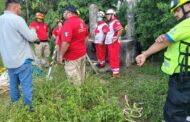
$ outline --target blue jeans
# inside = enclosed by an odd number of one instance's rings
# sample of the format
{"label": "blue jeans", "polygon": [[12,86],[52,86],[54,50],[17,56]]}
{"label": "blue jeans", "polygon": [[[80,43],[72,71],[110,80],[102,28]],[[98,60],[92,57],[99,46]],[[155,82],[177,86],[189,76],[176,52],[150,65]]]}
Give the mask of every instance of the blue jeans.
{"label": "blue jeans", "polygon": [[33,88],[32,81],[32,67],[31,63],[26,63],[24,64],[18,68],[12,68],[8,69],[8,72],[10,80],[10,93],[11,101],[14,102],[18,101],[20,97],[20,93],[18,87],[20,83],[21,85],[24,101],[24,103],[27,105],[32,105]]}

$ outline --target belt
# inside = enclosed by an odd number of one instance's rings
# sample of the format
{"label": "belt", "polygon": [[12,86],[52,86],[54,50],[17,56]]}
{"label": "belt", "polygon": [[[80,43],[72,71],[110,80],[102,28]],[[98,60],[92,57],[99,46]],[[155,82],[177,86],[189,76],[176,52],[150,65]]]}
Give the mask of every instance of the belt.
{"label": "belt", "polygon": [[47,40],[40,40],[40,42],[50,42]]}
{"label": "belt", "polygon": [[45,43],[49,43],[49,41],[47,40],[42,40],[38,41],[33,42],[36,44]]}

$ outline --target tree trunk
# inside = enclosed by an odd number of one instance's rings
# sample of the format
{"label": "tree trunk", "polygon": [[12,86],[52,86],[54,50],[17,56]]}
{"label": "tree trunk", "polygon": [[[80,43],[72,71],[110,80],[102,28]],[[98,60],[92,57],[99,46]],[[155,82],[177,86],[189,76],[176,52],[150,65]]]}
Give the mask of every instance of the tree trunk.
{"label": "tree trunk", "polygon": [[28,0],[25,0],[26,12],[26,22],[29,23],[29,11],[28,4]]}

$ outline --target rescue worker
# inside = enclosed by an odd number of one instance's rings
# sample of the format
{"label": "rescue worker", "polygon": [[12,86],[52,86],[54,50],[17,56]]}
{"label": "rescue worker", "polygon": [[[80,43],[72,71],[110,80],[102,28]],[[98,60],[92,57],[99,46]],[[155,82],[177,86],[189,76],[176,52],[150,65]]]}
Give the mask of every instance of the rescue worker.
{"label": "rescue worker", "polygon": [[44,52],[45,60],[45,67],[48,68],[49,66],[49,62],[50,50],[49,46],[48,33],[48,27],[46,23],[44,21],[44,17],[45,17],[43,13],[41,12],[37,12],[36,15],[36,21],[32,22],[30,25],[30,27],[34,27],[36,30],[37,36],[38,34],[39,41],[34,44],[35,48],[35,51],[38,58],[39,62],[38,62],[41,67],[43,63],[44,65],[43,60],[42,56]]}
{"label": "rescue worker", "polygon": [[[55,41],[55,46],[56,50],[55,48],[56,52],[56,57],[58,58],[58,54],[59,55],[58,53],[61,52],[57,50],[60,50],[61,47],[57,47],[60,45],[61,46],[60,42],[61,44],[61,42],[59,38],[59,35],[63,24],[63,20],[59,19],[58,21],[57,19],[57,27],[54,28],[52,32],[52,35]],[[57,60],[58,60],[58,59],[57,59]]]}
{"label": "rescue worker", "polygon": [[108,51],[108,58],[110,67],[112,72],[112,76],[115,77],[119,77],[120,58],[120,46],[119,39],[122,33],[123,28],[119,21],[116,17],[116,13],[114,9],[109,9],[106,11],[106,15],[108,22],[109,20],[109,31],[106,36],[105,44],[107,45]]}
{"label": "rescue worker", "polygon": [[189,29],[190,25],[190,0],[170,0],[170,5],[171,13],[175,15],[176,19],[176,20],[180,22],[175,26],[168,32],[157,37],[155,41],[147,50],[142,52],[142,54],[138,55],[136,58],[137,65],[142,66],[145,62],[147,58],[148,57],[153,54],[167,47],[167,49],[165,53],[164,54],[164,61],[161,68],[163,72],[169,75],[169,81],[168,86],[169,84],[168,90],[167,97],[164,108],[164,121],[167,122],[190,122],[190,71],[190,57],[189,59],[190,53],[189,54],[190,44],[190,33]]}
{"label": "rescue worker", "polygon": [[63,15],[66,21],[64,23],[61,30],[60,36],[62,44],[61,48],[60,57],[58,63],[60,63],[61,65],[63,58],[61,57],[64,57],[65,65],[65,71],[68,78],[70,82],[74,84],[76,86],[81,86],[84,81],[85,74],[86,56],[86,42],[89,34],[88,29],[85,23],[79,18],[77,14],[77,9],[72,5],[68,5],[70,6],[65,7]]}
{"label": "rescue worker", "polygon": [[105,13],[103,11],[99,11],[97,14],[97,23],[98,23],[96,28],[95,29],[94,33],[95,37],[95,43],[96,51],[96,55],[98,62],[96,66],[101,68],[104,67],[105,67],[106,54],[106,50],[105,39],[106,35],[109,31],[109,29],[108,25],[104,22],[103,18],[105,17]]}
{"label": "rescue worker", "polygon": [[55,41],[55,44],[58,44],[59,34],[61,30],[63,24],[63,20],[59,20],[61,19],[57,20],[57,27],[54,28],[52,32],[52,35]]}
{"label": "rescue worker", "polygon": [[22,13],[21,6],[18,0],[7,0],[5,4],[5,9],[4,14],[0,16],[0,21],[1,25],[0,30],[0,55],[2,59],[3,63],[8,70],[8,72],[10,80],[10,92],[11,102],[15,102],[19,101],[20,97],[21,97],[19,89],[19,85],[21,85],[24,101],[24,102],[28,107],[29,105],[30,111],[33,111],[32,103],[33,95],[32,74],[32,65],[31,63],[34,58],[32,50],[30,43],[33,42],[38,39],[34,28],[30,30],[24,19],[21,17]]}

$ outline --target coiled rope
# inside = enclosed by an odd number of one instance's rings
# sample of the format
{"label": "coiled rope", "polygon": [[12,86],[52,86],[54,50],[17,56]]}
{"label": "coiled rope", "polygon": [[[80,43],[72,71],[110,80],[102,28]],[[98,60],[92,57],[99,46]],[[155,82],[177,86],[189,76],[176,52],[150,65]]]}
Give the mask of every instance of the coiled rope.
{"label": "coiled rope", "polygon": [[137,103],[133,103],[133,104],[131,107],[129,104],[127,95],[125,95],[125,103],[126,105],[124,109],[123,108],[123,112],[126,118],[124,118],[128,121],[126,122],[136,122],[135,119],[140,118],[142,116],[142,112],[143,108],[141,107],[136,107],[138,106]]}

